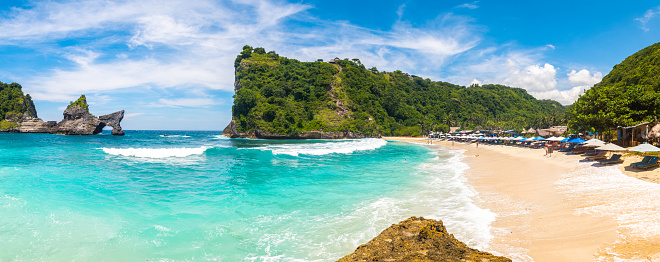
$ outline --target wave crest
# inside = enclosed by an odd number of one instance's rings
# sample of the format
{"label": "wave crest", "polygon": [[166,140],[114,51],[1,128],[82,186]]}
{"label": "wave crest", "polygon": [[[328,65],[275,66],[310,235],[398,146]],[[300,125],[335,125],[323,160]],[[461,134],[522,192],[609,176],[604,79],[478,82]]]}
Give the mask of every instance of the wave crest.
{"label": "wave crest", "polygon": [[193,155],[201,155],[208,149],[212,147],[206,146],[201,147],[193,148],[100,148],[107,154],[121,156],[128,156],[142,158],[158,158],[181,157],[185,157]]}
{"label": "wave crest", "polygon": [[270,151],[275,155],[281,154],[294,156],[303,155],[316,155],[339,154],[350,154],[357,151],[365,151],[377,149],[387,144],[387,141],[381,139],[371,138],[363,139],[346,140],[318,143],[301,143],[283,144],[271,145],[255,148],[257,149]]}

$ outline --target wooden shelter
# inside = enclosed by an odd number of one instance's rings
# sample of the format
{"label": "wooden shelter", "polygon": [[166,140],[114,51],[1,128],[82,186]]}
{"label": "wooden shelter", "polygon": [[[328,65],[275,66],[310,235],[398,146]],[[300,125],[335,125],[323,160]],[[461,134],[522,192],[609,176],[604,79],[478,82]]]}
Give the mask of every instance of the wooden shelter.
{"label": "wooden shelter", "polygon": [[647,141],[650,126],[652,122],[644,122],[634,126],[622,127],[621,126],[617,127],[618,131],[618,140],[621,146],[635,146],[643,142]]}

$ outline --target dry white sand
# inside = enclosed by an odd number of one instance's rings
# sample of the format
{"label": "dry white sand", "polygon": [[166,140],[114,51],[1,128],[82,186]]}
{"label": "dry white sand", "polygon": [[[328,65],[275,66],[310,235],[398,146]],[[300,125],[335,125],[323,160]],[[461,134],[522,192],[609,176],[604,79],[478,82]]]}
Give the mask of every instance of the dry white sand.
{"label": "dry white sand", "polygon": [[[660,184],[646,182],[651,181],[657,182],[660,177],[660,171],[641,172],[626,169],[627,165],[603,166],[590,161],[582,161],[583,157],[556,152],[550,156],[545,156],[545,150],[495,145],[481,145],[446,142],[435,141],[431,148],[440,146],[463,150],[464,160],[470,167],[465,176],[483,201],[478,204],[498,215],[492,225],[494,237],[487,251],[506,256],[517,261],[617,261],[625,260],[642,261],[660,261]],[[427,140],[420,138],[387,137],[383,139],[420,143],[424,144]],[[622,170],[637,177],[646,177],[645,181],[625,175]]]}

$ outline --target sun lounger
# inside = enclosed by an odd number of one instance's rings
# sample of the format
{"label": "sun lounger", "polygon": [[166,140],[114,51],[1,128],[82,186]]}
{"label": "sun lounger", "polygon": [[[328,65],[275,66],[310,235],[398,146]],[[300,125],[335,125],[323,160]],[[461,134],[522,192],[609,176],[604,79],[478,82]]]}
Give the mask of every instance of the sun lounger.
{"label": "sun lounger", "polygon": [[635,167],[638,167],[643,169],[647,169],[651,167],[655,166],[659,164],[658,161],[660,158],[658,157],[653,157],[646,163],[644,163],[635,165]]}
{"label": "sun lounger", "polygon": [[600,151],[597,155],[589,156],[584,159],[589,160],[597,160],[606,159],[606,156],[607,152],[605,151]]}
{"label": "sun lounger", "polygon": [[609,164],[619,163],[623,162],[623,161],[620,154],[613,154],[611,157],[611,158],[603,160],[596,160],[599,162],[604,165]]}
{"label": "sun lounger", "polygon": [[581,154],[586,152],[589,149],[586,147],[579,147],[581,148],[576,148],[571,151],[571,153],[577,154]]}
{"label": "sun lounger", "polygon": [[557,150],[560,152],[568,152],[574,149],[575,145],[576,144],[572,144],[568,147],[563,149]]}
{"label": "sun lounger", "polygon": [[629,164],[631,165],[629,166],[636,166],[641,164],[645,164],[649,163],[649,161],[654,157],[650,156],[645,156],[642,161]]}
{"label": "sun lounger", "polygon": [[583,154],[587,156],[592,156],[599,155],[599,151],[600,152],[602,151],[594,150],[590,150],[592,151],[588,151]]}
{"label": "sun lounger", "polygon": [[531,147],[536,148],[541,148],[545,147],[546,142],[542,142],[544,143],[534,145]]}

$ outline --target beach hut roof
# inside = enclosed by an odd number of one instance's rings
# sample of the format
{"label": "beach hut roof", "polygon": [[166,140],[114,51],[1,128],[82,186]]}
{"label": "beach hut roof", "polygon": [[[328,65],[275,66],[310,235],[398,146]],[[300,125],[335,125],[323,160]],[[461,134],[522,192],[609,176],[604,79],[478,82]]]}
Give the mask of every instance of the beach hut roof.
{"label": "beach hut roof", "polygon": [[599,150],[612,151],[622,151],[626,150],[626,149],[615,144],[609,143],[610,144],[606,144],[603,146],[595,148]]}
{"label": "beach hut roof", "polygon": [[628,149],[629,151],[644,152],[659,152],[660,150],[660,148],[654,146],[647,143],[642,143],[644,144],[641,144],[632,148]]}
{"label": "beach hut roof", "polygon": [[536,130],[532,129],[534,128],[529,128],[531,129],[527,130],[527,133],[536,133]]}
{"label": "beach hut roof", "polygon": [[660,137],[660,124],[656,124],[649,132],[649,135],[647,135],[651,138],[656,138]]}

